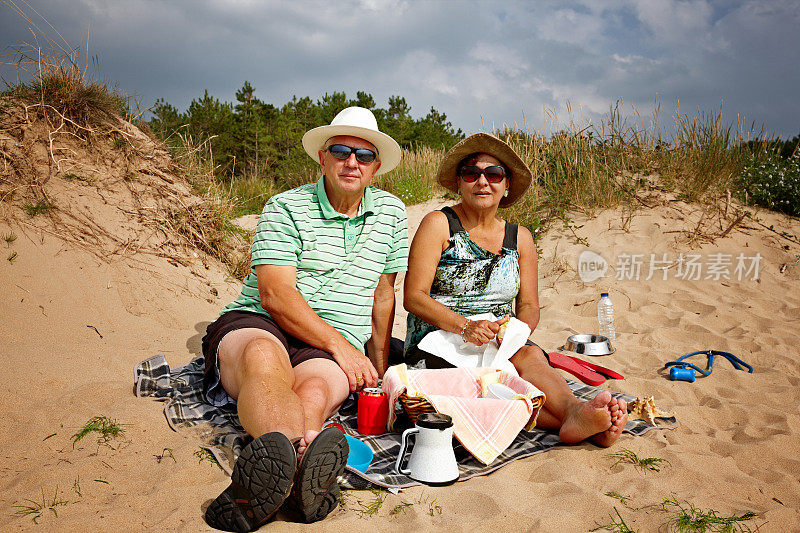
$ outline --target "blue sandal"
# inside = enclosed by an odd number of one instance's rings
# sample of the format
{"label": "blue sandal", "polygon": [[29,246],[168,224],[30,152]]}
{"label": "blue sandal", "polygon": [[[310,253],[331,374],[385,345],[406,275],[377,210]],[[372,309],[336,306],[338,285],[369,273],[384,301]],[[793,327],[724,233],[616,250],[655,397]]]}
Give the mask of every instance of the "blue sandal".
{"label": "blue sandal", "polygon": [[[695,382],[696,371],[704,376],[708,376],[712,373],[714,357],[718,355],[723,357],[731,362],[735,369],[742,370],[746,368],[749,373],[753,373],[753,367],[730,353],[716,350],[705,350],[690,353],[670,362],[666,363],[663,368],[670,368],[669,378],[674,381],[678,380],[690,382]],[[704,370],[691,363],[683,362],[685,359],[698,354],[706,354],[708,357],[707,364],[707,368]]]}

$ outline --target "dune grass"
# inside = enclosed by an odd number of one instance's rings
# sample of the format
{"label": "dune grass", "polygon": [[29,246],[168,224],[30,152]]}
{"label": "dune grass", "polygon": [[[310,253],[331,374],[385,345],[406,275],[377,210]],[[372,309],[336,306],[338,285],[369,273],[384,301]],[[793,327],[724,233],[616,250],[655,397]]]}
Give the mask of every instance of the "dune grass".
{"label": "dune grass", "polygon": [[27,215],[31,218],[50,212],[55,206],[53,202],[46,198],[41,198],[34,202],[27,201],[23,204],[23,208]]}
{"label": "dune grass", "polygon": [[109,117],[127,114],[130,98],[100,76],[99,60],[97,56],[89,57],[88,39],[72,47],[55,28],[26,2],[19,3],[12,0],[1,0],[27,23],[31,33],[31,41],[15,45],[4,63],[16,67],[16,79],[6,81],[6,86],[1,95],[17,97],[25,101],[39,113],[47,115],[48,111],[55,111],[75,125],[90,124]]}
{"label": "dune grass", "polygon": [[668,530],[683,532],[702,533],[708,532],[715,533],[749,532],[754,530],[746,523],[758,517],[756,513],[750,511],[739,514],[723,515],[714,509],[702,510],[687,502],[681,502],[673,498],[664,501],[661,505],[663,511],[671,513],[672,515],[666,525]]}
{"label": "dune grass", "polygon": [[116,421],[104,416],[95,416],[88,420],[81,429],[72,436],[73,440],[73,449],[76,443],[92,433],[97,433],[97,443],[107,445],[113,440],[121,436],[125,431]]}
{"label": "dune grass", "polygon": [[[717,111],[698,110],[694,117],[674,111],[674,127],[667,135],[661,129],[659,101],[655,101],[653,117],[642,118],[636,109],[618,101],[595,123],[577,121],[568,102],[566,122],[553,109],[545,112],[549,136],[528,127],[504,127],[493,132],[511,145],[532,170],[535,182],[523,199],[500,214],[530,229],[537,240],[556,222],[570,229],[578,240],[573,214],[578,211],[590,215],[598,209],[622,207],[628,215],[645,204],[641,193],[654,188],[674,192],[687,201],[704,202],[724,194],[795,214],[800,197],[796,166],[788,173],[790,185],[758,165],[770,155],[771,140],[741,119],[733,126],[722,120],[722,107]],[[1,93],[21,99],[32,112],[40,114],[57,128],[71,128],[76,134],[87,135],[95,122],[129,114],[130,99],[100,76],[98,57],[89,57],[88,42],[72,48],[43,18],[38,26],[14,0],[1,0],[30,24],[33,41],[17,47],[14,62],[19,74]],[[181,127],[170,146],[184,176],[205,200],[187,212],[180,210],[167,214],[165,225],[180,232],[184,240],[226,263],[236,278],[247,272],[246,241],[250,238],[237,230],[228,221],[244,214],[258,213],[273,194],[317,179],[319,171],[310,159],[298,158],[296,172],[280,179],[260,174],[233,178],[219,177],[209,139],[180,135]],[[421,146],[405,150],[399,167],[375,179],[374,184],[400,197],[408,206],[448,193],[436,183],[435,175],[445,150]],[[40,199],[24,207],[32,217],[54,208],[48,199]],[[116,149],[127,150],[125,140],[112,135],[106,139]],[[749,178],[742,180],[744,169],[751,169]],[[90,184],[90,179],[71,177]]]}
{"label": "dune grass", "polygon": [[621,504],[627,508],[631,509],[630,505],[627,503],[631,500],[631,496],[625,496],[616,491],[609,491],[604,494],[607,496],[618,500]]}
{"label": "dune grass", "polygon": [[631,529],[622,517],[616,507],[614,507],[614,512],[616,516],[612,515],[610,517],[611,521],[606,524],[600,525],[590,531],[604,530],[618,533],[634,533],[635,530]]}
{"label": "dune grass", "polygon": [[56,487],[52,498],[46,498],[43,486],[41,489],[41,502],[25,498],[22,504],[15,504],[11,506],[17,509],[14,514],[20,516],[29,516],[36,525],[43,514],[46,510],[51,511],[57,518],[57,507],[67,505],[71,502],[60,497],[58,487]]}
{"label": "dune grass", "polygon": [[177,460],[174,455],[173,448],[165,447],[160,454],[155,454],[153,455],[159,465],[165,458],[171,458],[175,464]]}
{"label": "dune grass", "polygon": [[[760,517],[756,512],[748,511],[738,514],[725,515],[713,509],[703,510],[686,501],[680,501],[675,498],[665,499],[660,503],[634,507],[627,502],[632,499],[610,490],[604,494],[620,501],[629,512],[636,512],[644,510],[654,510],[668,514],[666,521],[658,530],[697,533],[720,533],[749,532],[761,529],[759,524],[752,529],[749,522]],[[592,531],[606,530],[621,533],[626,533],[634,531],[624,520],[618,509],[614,507],[614,514],[610,516],[610,522],[598,525]]]}
{"label": "dune grass", "polygon": [[220,470],[224,471],[221,465],[211,451],[206,448],[201,448],[195,451],[193,455],[198,458],[198,464],[199,464],[205,461],[217,466]]}
{"label": "dune grass", "polygon": [[646,473],[649,471],[655,472],[659,472],[662,464],[670,464],[666,459],[654,457],[641,458],[634,452],[628,449],[621,449],[620,451],[608,454],[605,456],[615,458],[616,460],[612,466],[613,467],[621,463],[633,464],[639,471]]}
{"label": "dune grass", "polygon": [[[7,82],[2,95],[22,104],[29,124],[38,119],[45,125],[50,137],[63,134],[76,137],[102,150],[103,146],[124,152],[126,160],[135,152],[128,140],[119,136],[118,118],[136,120],[129,113],[129,99],[99,76],[99,63],[96,57],[89,59],[86,43],[72,48],[44,19],[28,16],[28,3],[22,9],[12,0],[1,0],[27,21],[32,30],[33,43],[19,45],[13,54],[17,75],[15,80]],[[232,218],[251,209],[242,199],[251,199],[253,207],[270,194],[261,184],[235,183],[226,188],[215,179],[209,179],[213,165],[213,154],[202,144],[186,138],[175,154],[181,166],[181,173],[201,194],[203,202],[175,205],[165,210],[148,212],[148,221],[166,234],[177,233],[183,243],[199,249],[223,262],[234,276],[241,277],[248,267],[245,249],[249,239],[229,222]],[[33,194],[21,206],[30,218],[51,212],[56,208],[51,199],[46,196],[39,176],[30,171],[15,178],[12,190],[29,190]],[[62,178],[96,186],[96,180],[67,172]],[[149,189],[153,196],[170,195],[171,191]],[[131,172],[124,177],[127,182],[136,181],[135,173]],[[54,168],[59,166],[51,148],[50,154]]]}
{"label": "dune grass", "polygon": [[721,192],[734,186],[752,152],[749,142],[754,140],[757,153],[769,142],[752,127],[748,130],[738,121],[735,131],[732,125],[723,125],[722,120],[722,105],[718,112],[705,112],[700,109],[694,118],[676,112],[675,121],[675,132],[673,136],[673,148],[665,162],[665,180],[675,184],[687,201],[699,201],[708,193]]}
{"label": "dune grass", "polygon": [[[668,191],[689,202],[713,203],[733,195],[744,201],[765,203],[775,198],[774,205],[787,205],[796,197],[779,192],[786,188],[775,180],[778,191],[771,187],[768,194],[743,193],[742,176],[745,169],[768,157],[770,141],[752,127],[747,130],[741,120],[733,128],[722,121],[722,110],[707,112],[701,110],[693,117],[674,111],[674,130],[667,134],[661,130],[660,107],[656,100],[652,117],[642,118],[634,107],[626,110],[622,102],[618,102],[596,123],[582,124],[575,120],[567,103],[568,118],[564,124],[554,111],[547,111],[548,129],[556,133],[546,136],[525,125],[521,128],[504,127],[492,132],[512,146],[533,172],[534,182],[526,195],[513,206],[501,211],[501,216],[527,227],[537,240],[555,223],[571,230],[577,242],[589,243],[578,236],[575,213],[580,212],[590,216],[599,209],[622,208],[628,224],[635,210],[648,205],[646,198],[653,190]],[[216,195],[232,206],[223,216],[231,217],[260,212],[269,197],[289,187],[286,183],[259,175],[222,181],[215,177],[211,148],[197,149],[201,144],[183,136],[174,149],[178,159],[187,170],[186,174],[206,177],[192,180],[203,194],[216,187]],[[457,200],[456,196],[438,185],[435,175],[445,150],[421,146],[404,150],[401,162],[395,170],[375,178],[373,184],[399,197],[409,206],[441,196]],[[319,177],[307,167],[308,176],[292,185],[310,182]],[[763,191],[767,189],[762,180],[750,190]],[[192,164],[184,165],[186,154],[191,154]]]}
{"label": "dune grass", "polygon": [[444,195],[447,191],[436,182],[436,174],[439,164],[444,154],[444,150],[422,146],[412,150],[403,150],[403,154],[400,164],[392,171],[374,178],[374,185],[393,194],[399,198],[407,205],[412,205],[425,202],[437,196]]}

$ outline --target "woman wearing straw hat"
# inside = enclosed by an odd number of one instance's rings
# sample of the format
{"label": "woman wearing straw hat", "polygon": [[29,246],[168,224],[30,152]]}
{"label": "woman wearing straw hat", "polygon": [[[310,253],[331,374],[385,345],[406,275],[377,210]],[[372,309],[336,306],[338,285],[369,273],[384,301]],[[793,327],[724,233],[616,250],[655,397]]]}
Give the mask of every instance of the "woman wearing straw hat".
{"label": "woman wearing straw hat", "polygon": [[[534,330],[539,321],[538,276],[537,254],[532,235],[527,228],[508,223],[497,215],[498,207],[509,207],[522,197],[533,179],[529,169],[508,144],[491,135],[479,132],[458,143],[443,158],[437,177],[440,184],[460,195],[461,202],[428,214],[422,221],[412,243],[404,289],[404,306],[409,312],[405,351],[406,361],[413,364],[424,360],[426,368],[439,368],[453,365],[418,348],[419,341],[430,332],[439,329],[460,334],[464,341],[480,346],[494,339],[514,307],[516,317]],[[619,436],[627,420],[625,400],[613,398],[608,391],[601,391],[594,399],[585,402],[577,399],[563,378],[550,366],[544,351],[533,343],[521,348],[510,360],[520,375],[545,393],[547,399],[536,426],[559,431],[562,442],[574,443],[589,439],[601,446],[611,446]],[[468,316],[489,312],[505,318],[497,321],[469,320]]]}

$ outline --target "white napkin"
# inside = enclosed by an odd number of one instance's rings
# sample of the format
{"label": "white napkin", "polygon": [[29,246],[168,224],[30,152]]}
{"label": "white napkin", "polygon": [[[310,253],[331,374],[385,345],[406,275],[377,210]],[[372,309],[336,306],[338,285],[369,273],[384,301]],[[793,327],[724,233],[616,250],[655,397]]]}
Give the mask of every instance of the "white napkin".
{"label": "white napkin", "polygon": [[[530,327],[525,323],[515,318],[510,318],[501,347],[497,347],[496,340],[479,347],[471,343],[465,344],[459,334],[441,330],[437,330],[426,335],[419,343],[419,348],[441,358],[457,367],[487,367],[506,371],[518,377],[515,367],[509,360],[526,342],[531,333]],[[499,320],[491,312],[467,317],[471,320],[487,320],[494,321]]]}

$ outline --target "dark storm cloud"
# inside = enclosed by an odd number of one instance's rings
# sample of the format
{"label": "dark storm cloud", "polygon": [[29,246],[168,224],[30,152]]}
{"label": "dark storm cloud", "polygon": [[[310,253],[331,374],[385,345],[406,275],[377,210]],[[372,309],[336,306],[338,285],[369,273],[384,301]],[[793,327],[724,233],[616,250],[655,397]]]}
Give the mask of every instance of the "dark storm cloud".
{"label": "dark storm cloud", "polygon": [[[456,126],[471,131],[504,124],[521,125],[523,117],[536,129],[547,129],[542,108],[551,108],[566,123],[565,103],[569,101],[578,120],[596,119],[620,98],[647,117],[658,97],[664,122],[679,100],[682,112],[717,109],[724,99],[726,119],[735,120],[737,112],[785,137],[800,131],[800,106],[796,96],[800,89],[800,7],[793,1],[724,2],[656,0],[557,2],[434,2],[391,0],[342,0],[335,2],[249,1],[50,1],[30,2],[74,45],[89,33],[90,54],[99,54],[102,74],[149,107],[159,96],[182,109],[207,88],[213,96],[230,101],[246,79],[250,81],[261,99],[279,106],[295,95],[316,98],[339,89],[354,97],[357,90],[369,91],[382,106],[392,94],[405,96],[415,116],[425,115],[431,106],[447,114]],[[27,23],[0,0],[0,42],[10,44],[29,38]]]}

